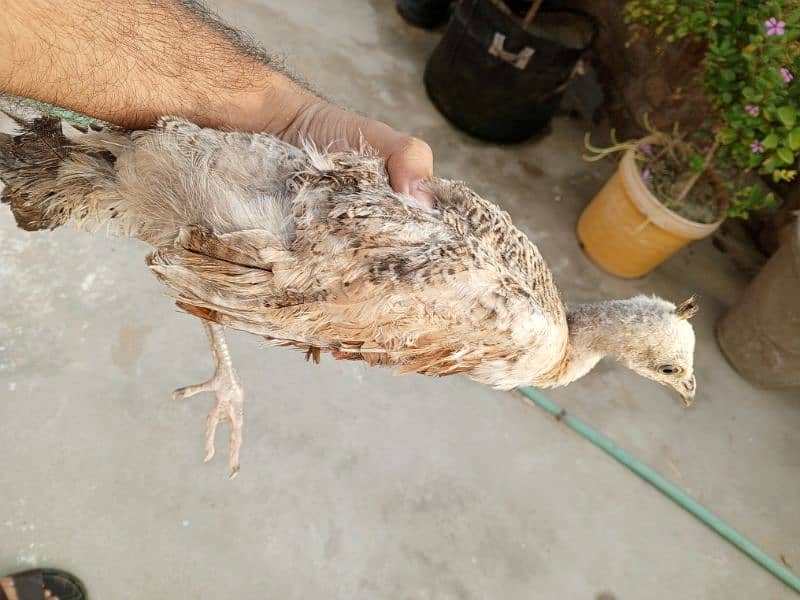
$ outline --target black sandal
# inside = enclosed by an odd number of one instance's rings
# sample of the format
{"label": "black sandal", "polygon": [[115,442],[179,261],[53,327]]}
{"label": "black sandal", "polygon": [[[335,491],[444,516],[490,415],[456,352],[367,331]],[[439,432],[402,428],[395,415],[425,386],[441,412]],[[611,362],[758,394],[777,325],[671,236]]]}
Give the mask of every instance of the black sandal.
{"label": "black sandal", "polygon": [[[0,579],[11,580],[11,584],[16,592],[17,600],[45,600],[44,589],[50,590],[51,598],[56,597],[60,600],[86,600],[88,597],[81,581],[73,575],[62,570],[45,568],[31,570],[10,575]],[[0,600],[9,600],[1,584],[0,586]]]}

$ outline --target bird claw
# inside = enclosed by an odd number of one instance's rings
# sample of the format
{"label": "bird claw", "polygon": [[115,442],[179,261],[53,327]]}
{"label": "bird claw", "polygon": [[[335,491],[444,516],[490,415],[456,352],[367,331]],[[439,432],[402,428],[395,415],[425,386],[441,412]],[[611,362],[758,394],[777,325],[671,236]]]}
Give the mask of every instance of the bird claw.
{"label": "bird claw", "polygon": [[207,417],[205,437],[205,454],[204,462],[209,462],[215,456],[215,438],[216,430],[220,422],[228,421],[230,429],[229,454],[229,464],[231,471],[228,479],[234,479],[240,471],[239,456],[242,443],[243,408],[243,390],[236,374],[233,370],[224,369],[218,372],[209,380],[204,383],[176,389],[172,394],[173,399],[178,399],[190,397],[202,392],[211,392],[214,397],[214,404]]}
{"label": "bird claw", "polygon": [[211,384],[211,380],[210,380],[201,384],[187,386],[176,389],[172,392],[172,399],[175,400],[184,399],[206,391],[213,391]]}

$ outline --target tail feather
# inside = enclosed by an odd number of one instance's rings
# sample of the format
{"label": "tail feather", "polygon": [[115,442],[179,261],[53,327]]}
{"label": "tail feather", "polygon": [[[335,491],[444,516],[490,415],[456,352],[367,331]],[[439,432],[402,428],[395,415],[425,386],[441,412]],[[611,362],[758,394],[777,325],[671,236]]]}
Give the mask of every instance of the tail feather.
{"label": "tail feather", "polygon": [[115,216],[117,200],[113,187],[115,155],[109,144],[91,143],[98,137],[128,140],[121,132],[84,130],[59,119],[26,106],[3,99],[0,110],[12,132],[0,134],[0,179],[5,184],[0,201],[9,204],[19,227],[29,231],[56,228],[72,219],[81,226],[93,221],[100,222]]}
{"label": "tail feather", "polygon": [[[8,106],[0,95],[0,128],[3,120],[10,122],[11,133],[0,135],[0,178],[5,184],[1,201],[10,205],[19,226],[27,230],[53,229],[71,220],[86,229],[108,222],[111,233],[143,240],[154,246],[171,245],[185,226],[203,226],[220,234],[255,229],[266,230],[288,245],[294,237],[294,178],[305,170],[309,159],[303,151],[271,136],[204,129],[178,117],[162,117],[154,128],[132,132],[109,125],[98,130],[73,126],[69,114],[65,120],[25,107]],[[326,158],[314,158],[330,168]]]}

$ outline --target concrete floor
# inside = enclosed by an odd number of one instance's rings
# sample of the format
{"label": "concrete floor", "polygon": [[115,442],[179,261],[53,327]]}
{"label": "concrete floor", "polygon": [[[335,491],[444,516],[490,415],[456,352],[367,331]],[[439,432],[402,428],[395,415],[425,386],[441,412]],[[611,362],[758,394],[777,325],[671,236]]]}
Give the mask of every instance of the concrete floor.
{"label": "concrete floor", "polygon": [[[248,394],[243,470],[238,480],[227,482],[224,455],[203,466],[202,434],[209,398],[170,402],[170,389],[205,378],[212,368],[201,326],[161,297],[163,290],[143,267],[144,244],[68,230],[31,235],[15,229],[9,210],[0,210],[0,571],[56,564],[81,574],[95,599],[189,598],[364,599],[712,599],[793,597],[786,587],[607,456],[512,393],[497,393],[462,379],[394,378],[390,372],[329,360],[314,368],[294,352],[262,348],[255,337],[231,334],[232,351]],[[287,55],[290,64],[332,98],[428,140],[436,152],[439,175],[465,179],[479,192],[505,206],[542,250],[569,302],[653,292],[678,301],[694,291],[702,295],[702,313],[696,318],[698,399],[687,411],[666,391],[610,364],[551,397],[691,493],[770,553],[800,568],[800,398],[796,392],[769,393],[753,389],[727,366],[711,334],[715,320],[738,297],[744,282],[727,260],[707,243],[697,243],[644,280],[629,282],[606,277],[580,254],[572,231],[580,210],[608,176],[611,166],[581,162],[582,125],[561,117],[548,138],[506,149],[481,144],[453,130],[428,103],[420,82],[421,68],[439,36],[410,28],[397,17],[390,1],[228,0],[217,5],[228,18]]]}

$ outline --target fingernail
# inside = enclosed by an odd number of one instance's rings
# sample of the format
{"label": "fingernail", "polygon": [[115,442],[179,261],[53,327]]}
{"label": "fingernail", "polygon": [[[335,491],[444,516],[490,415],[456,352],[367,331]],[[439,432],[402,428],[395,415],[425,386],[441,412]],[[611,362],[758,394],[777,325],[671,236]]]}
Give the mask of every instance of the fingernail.
{"label": "fingernail", "polygon": [[409,195],[410,195],[427,206],[433,209],[434,201],[433,196],[423,188],[423,180],[414,180],[409,185]]}

